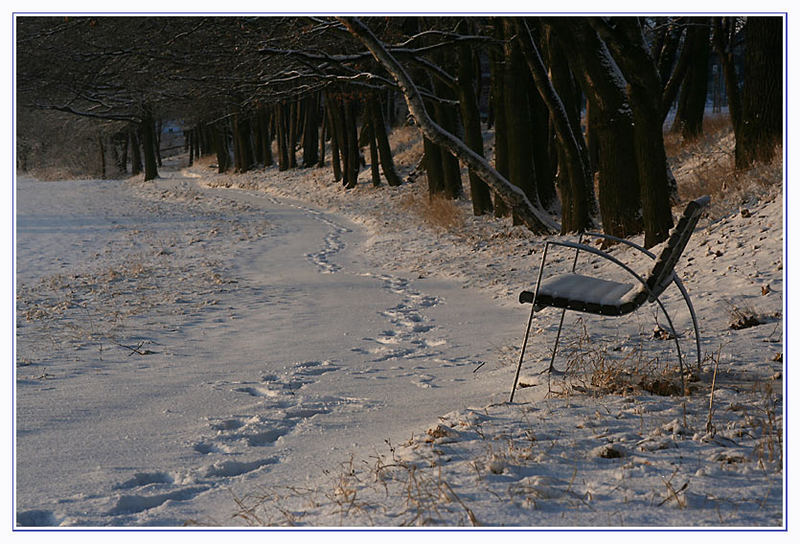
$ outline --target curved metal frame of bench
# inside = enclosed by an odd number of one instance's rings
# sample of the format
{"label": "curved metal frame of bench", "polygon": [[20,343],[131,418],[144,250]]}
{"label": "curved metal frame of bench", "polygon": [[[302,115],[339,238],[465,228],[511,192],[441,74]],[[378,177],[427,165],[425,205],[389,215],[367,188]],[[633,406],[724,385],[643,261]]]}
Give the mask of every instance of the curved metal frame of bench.
{"label": "curved metal frame of bench", "polygon": [[[590,232],[581,234],[577,243],[550,240],[546,241],[541,263],[533,296],[532,306],[510,397],[508,402],[513,402],[514,395],[516,390],[533,319],[536,309],[536,301],[549,247],[552,245],[576,249],[572,269],[574,274],[580,250],[606,259],[621,267],[635,278],[642,284],[648,295],[648,301],[657,303],[666,317],[674,338],[679,360],[682,388],[685,394],[684,371],[683,360],[678,335],[671,318],[663,304],[648,285],[644,278],[627,265],[608,253],[581,243],[584,236],[596,237],[610,240],[624,244],[637,250],[654,260],[656,255],[642,247],[628,240],[605,234]],[[680,291],[688,307],[693,324],[696,340],[698,369],[701,365],[701,351],[698,325],[694,308],[683,284],[673,270],[672,279]],[[552,372],[557,349],[567,308],[562,308],[560,320],[555,343],[552,353],[548,372]],[[642,306],[638,305],[633,311]]]}

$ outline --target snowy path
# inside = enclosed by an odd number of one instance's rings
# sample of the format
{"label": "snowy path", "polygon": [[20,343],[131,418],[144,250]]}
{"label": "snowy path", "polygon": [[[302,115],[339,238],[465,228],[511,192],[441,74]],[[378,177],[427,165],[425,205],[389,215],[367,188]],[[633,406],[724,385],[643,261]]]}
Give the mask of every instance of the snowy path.
{"label": "snowy path", "polygon": [[[240,496],[272,487],[308,486],[347,459],[348,452],[380,447],[386,439],[402,440],[424,428],[440,414],[506,395],[508,371],[495,372],[500,351],[517,339],[525,310],[508,311],[453,282],[405,277],[372,268],[361,252],[366,233],[340,217],[254,191],[204,189],[178,174],[148,185],[89,181],[54,183],[18,181],[17,434],[17,512],[20,525],[178,525],[188,522],[233,525],[237,507],[230,493]],[[493,363],[474,373],[483,360]]]}

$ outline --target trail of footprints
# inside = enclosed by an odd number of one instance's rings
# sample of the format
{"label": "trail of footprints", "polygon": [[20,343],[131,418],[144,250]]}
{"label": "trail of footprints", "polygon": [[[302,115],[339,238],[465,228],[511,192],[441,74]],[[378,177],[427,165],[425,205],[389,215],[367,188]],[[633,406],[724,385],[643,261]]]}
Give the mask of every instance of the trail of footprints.
{"label": "trail of footprints", "polygon": [[314,210],[302,208],[309,214],[313,215],[315,219],[330,227],[330,231],[326,235],[323,242],[323,248],[316,252],[306,254],[306,258],[317,267],[320,272],[331,274],[341,270],[341,266],[331,262],[331,257],[338,253],[343,249],[345,245],[341,238],[343,234],[351,232],[351,229],[340,225],[335,222],[330,220],[320,213]]}
{"label": "trail of footprints", "polygon": [[342,250],[346,246],[341,238],[344,234],[352,232],[352,230],[328,218],[323,212],[298,204],[287,202],[263,193],[250,191],[246,193],[265,199],[273,204],[283,206],[289,206],[299,210],[310,216],[315,220],[331,228],[323,239],[323,247],[318,251],[305,254],[305,256],[321,273],[332,274],[341,270],[341,266],[331,262],[331,258]]}
{"label": "trail of footprints", "polygon": [[[425,315],[424,311],[444,302],[438,297],[424,294],[412,288],[409,280],[384,274],[376,275],[367,273],[362,275],[376,278],[382,282],[383,288],[401,297],[401,302],[379,313],[389,322],[389,327],[374,338],[370,337],[362,338],[368,343],[366,347],[354,347],[352,351],[370,356],[368,363],[382,363],[399,360],[408,361],[419,360],[441,362],[442,349],[447,343],[446,339],[436,336],[436,326],[431,318]],[[401,370],[397,377],[409,377],[414,384],[422,388],[435,388],[435,377],[419,372],[426,366],[417,366],[409,371],[399,367],[391,367],[390,370]],[[386,370],[379,367],[370,367],[361,374],[371,374]]]}
{"label": "trail of footprints", "polygon": [[306,391],[307,386],[315,382],[321,375],[339,370],[340,367],[328,361],[306,361],[293,364],[280,374],[264,374],[258,382],[211,384],[217,387],[223,387],[238,395],[246,395],[257,401],[249,407],[251,413],[208,419],[208,434],[189,445],[197,457],[198,466],[179,473],[160,471],[135,473],[131,478],[114,486],[115,497],[105,514],[122,520],[161,506],[170,501],[184,501],[193,499],[204,492],[226,484],[229,478],[255,473],[281,461],[280,451],[273,448],[282,438],[300,427],[312,425],[315,416],[339,412],[355,412],[368,409],[378,404],[371,400],[330,395],[317,396]]}
{"label": "trail of footprints", "polygon": [[[216,384],[217,387],[228,387],[232,393],[250,396],[257,401],[251,408],[252,413],[208,419],[208,434],[190,445],[199,462],[199,466],[179,472],[156,471],[135,473],[132,477],[114,487],[115,496],[106,514],[121,520],[149,511],[172,501],[186,501],[226,483],[226,479],[257,472],[281,461],[280,455],[272,447],[301,426],[313,425],[313,417],[334,412],[356,412],[369,409],[379,404],[371,400],[330,395],[315,396],[307,393],[306,388],[324,374],[337,371],[340,367],[328,361],[307,361],[295,363],[281,374],[264,374],[258,382]],[[386,290],[401,297],[400,303],[381,312],[391,326],[374,338],[364,338],[368,347],[356,347],[351,350],[369,355],[368,363],[380,363],[392,360],[435,359],[447,341],[432,334],[436,327],[423,311],[442,303],[440,298],[415,291],[408,280],[388,275],[366,273],[361,275],[378,279]],[[320,251],[306,254],[306,258],[322,273],[335,273],[342,268],[330,259],[345,247],[341,236],[351,230],[330,220],[316,210],[294,205],[330,227]],[[416,371],[424,367],[419,367],[400,376],[410,377],[413,383],[423,388],[434,387],[435,377]],[[364,373],[381,371],[380,367],[373,367]],[[265,197],[274,203],[287,204],[271,197]]]}

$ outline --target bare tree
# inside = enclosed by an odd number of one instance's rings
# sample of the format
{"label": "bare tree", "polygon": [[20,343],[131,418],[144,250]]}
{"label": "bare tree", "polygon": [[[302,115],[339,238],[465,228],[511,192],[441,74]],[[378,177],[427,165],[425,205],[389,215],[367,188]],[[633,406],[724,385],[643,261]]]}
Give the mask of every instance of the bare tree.
{"label": "bare tree", "polygon": [[525,225],[535,232],[551,232],[558,227],[544,211],[536,207],[529,201],[524,192],[500,175],[485,159],[474,152],[461,140],[435,123],[426,110],[422,97],[407,72],[364,23],[355,17],[343,17],[339,19],[353,36],[359,39],[369,50],[375,58],[391,75],[395,79],[406,101],[409,110],[425,135],[431,141],[448,149],[471,167],[509,206]]}

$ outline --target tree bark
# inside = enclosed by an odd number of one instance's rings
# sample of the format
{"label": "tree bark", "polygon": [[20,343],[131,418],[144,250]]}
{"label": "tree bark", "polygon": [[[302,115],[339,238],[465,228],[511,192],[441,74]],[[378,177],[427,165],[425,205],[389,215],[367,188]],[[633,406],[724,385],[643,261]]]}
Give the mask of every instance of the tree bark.
{"label": "tree bark", "polygon": [[[508,168],[508,148],[503,80],[505,67],[501,53],[494,48],[489,52],[491,77],[490,88],[490,102],[493,111],[495,133],[494,150],[494,166],[500,175],[507,179],[509,175]],[[510,211],[504,201],[495,194],[494,199],[494,216],[499,217],[505,217],[509,215]],[[503,24],[498,21],[495,25],[495,39],[504,40]]]}
{"label": "tree bark", "polygon": [[273,163],[272,144],[273,136],[271,128],[272,125],[269,111],[264,107],[259,114],[260,125],[262,136],[262,147],[263,163],[265,167],[271,166]]}
{"label": "tree bark", "polygon": [[381,165],[384,176],[390,186],[398,186],[402,184],[402,181],[396,170],[387,133],[386,124],[377,97],[374,95],[368,98],[368,102],[366,106],[370,113],[370,119],[373,126]]}
{"label": "tree bark", "polygon": [[370,121],[365,125],[366,135],[368,139],[370,156],[370,167],[373,186],[377,187],[381,185],[380,169],[376,138],[375,136],[376,130],[373,123]]}
{"label": "tree bark", "polygon": [[112,152],[114,159],[116,172],[115,176],[122,177],[127,173],[127,153],[129,136],[127,131],[122,131],[114,134],[112,138]]}
{"label": "tree bark", "polygon": [[[458,67],[457,90],[464,133],[464,140],[468,147],[483,158],[484,155],[483,136],[480,121],[480,114],[477,97],[475,92],[476,74],[472,50],[469,46],[463,45],[458,50]],[[474,170],[470,168],[469,173],[470,190],[474,215],[479,216],[493,211],[490,189],[480,178]]]}
{"label": "tree bark", "polygon": [[319,106],[317,94],[305,98],[305,124],[303,134],[303,167],[311,167],[318,163],[319,158],[318,153],[319,127]]}
{"label": "tree bark", "polygon": [[288,150],[289,142],[288,142],[286,113],[287,107],[285,103],[279,103],[275,105],[273,120],[274,120],[274,130],[277,144],[278,162],[278,167],[279,171],[286,171],[289,167],[289,154]]}
{"label": "tree bark", "polygon": [[[463,191],[460,166],[458,159],[448,149],[442,148],[439,154],[442,165],[443,177],[443,192],[447,199],[456,199],[460,197]],[[458,122],[454,108],[449,105],[436,102],[434,105],[435,118],[443,128],[449,132],[454,133],[458,130]],[[451,89],[440,82],[436,79],[434,86],[438,96],[450,99],[454,98],[454,94]]]}
{"label": "tree bark", "polygon": [[634,141],[633,116],[625,91],[625,81],[618,77],[615,71],[615,64],[605,45],[586,21],[578,18],[557,18],[549,22],[557,32],[558,42],[569,57],[576,73],[581,74],[580,82],[589,103],[587,117],[588,130],[596,150],[594,157],[599,179],[599,207],[604,233],[623,238],[642,231],[642,224],[638,172],[634,158]]}
{"label": "tree bark", "polygon": [[160,169],[163,165],[161,153],[161,142],[162,122],[159,120],[153,123],[153,135],[154,151],[157,162],[157,165]]}
{"label": "tree bark", "polygon": [[741,122],[741,98],[733,51],[733,44],[736,34],[736,22],[734,17],[714,17],[712,21],[712,43],[719,58],[723,73],[730,116],[734,131],[738,138]]}
{"label": "tree bark", "polygon": [[298,121],[297,120],[299,106],[297,99],[290,100],[288,107],[288,114],[286,119],[287,125],[287,145],[286,150],[288,154],[288,168],[297,168],[296,150]]}
{"label": "tree bark", "polygon": [[230,166],[230,152],[227,143],[227,137],[225,125],[216,124],[212,127],[213,143],[215,149],[217,161],[218,173],[226,173]]}
{"label": "tree bark", "polygon": [[142,171],[143,166],[142,162],[140,141],[137,134],[138,130],[137,128],[130,128],[129,131],[130,136],[131,158],[131,174],[134,176],[138,176]]}
{"label": "tree bark", "polygon": [[358,144],[358,138],[355,108],[355,101],[348,97],[346,97],[343,104],[343,112],[347,161],[346,159],[345,182],[346,188],[354,188],[357,184],[357,180],[360,168],[360,150]]}
{"label": "tree bark", "polygon": [[663,140],[662,89],[656,65],[645,43],[638,19],[630,17],[611,17],[614,26],[605,20],[593,17],[588,20],[608,46],[628,84],[627,89],[634,119],[634,149],[640,183],[642,210],[645,235],[644,245],[648,248],[666,240],[673,225],[667,163]]}
{"label": "tree bark", "polygon": [[98,151],[98,157],[100,165],[100,179],[105,180],[107,176],[105,145],[103,139],[102,135],[97,135]]}
{"label": "tree bark", "polygon": [[426,136],[423,136],[423,145],[424,153],[423,160],[425,167],[428,184],[428,190],[429,198],[433,199],[436,195],[441,194],[444,190],[444,174],[442,166],[441,153],[439,146]]}
{"label": "tree bark", "polygon": [[338,107],[332,94],[326,92],[325,99],[325,106],[327,111],[329,132],[331,139],[331,163],[335,182],[341,181],[342,177],[342,160],[340,148],[340,131],[338,118]]}
{"label": "tree bark", "polygon": [[156,145],[154,136],[155,132],[155,126],[152,115],[147,109],[142,116],[140,125],[140,129],[142,136],[142,145],[144,157],[144,180],[147,181],[158,178],[158,172],[156,152],[155,153]]}
{"label": "tree bark", "polygon": [[194,130],[190,129],[185,132],[185,137],[188,150],[188,166],[192,167],[194,160],[194,146],[193,141],[195,137]]}
{"label": "tree bark", "polygon": [[[539,202],[544,209],[553,210],[558,209],[555,181],[557,170],[558,156],[555,146],[551,144],[555,132],[551,130],[549,111],[539,95],[533,76],[525,65],[523,70],[527,75],[527,81],[526,85],[531,123],[530,127],[531,155],[534,168]],[[541,24],[536,25],[535,43],[539,44],[541,51],[546,51],[547,47],[543,29]],[[547,60],[547,53],[542,55]],[[550,71],[552,75],[552,67],[549,66]]]}
{"label": "tree bark", "polygon": [[[509,180],[523,191],[535,207],[541,207],[536,181],[536,171],[533,163],[531,133],[531,120],[528,96],[529,71],[525,69],[525,63],[521,51],[520,38],[506,41],[504,48],[505,52],[504,88],[503,93],[507,135]],[[504,18],[503,22],[506,36],[513,36],[517,31],[512,19]]]}
{"label": "tree bark", "polygon": [[588,158],[584,147],[580,145],[578,136],[573,130],[564,106],[549,78],[544,64],[524,19],[516,18],[515,23],[522,52],[536,83],[537,88],[550,113],[558,140],[564,155],[567,176],[571,197],[568,201],[562,198],[562,233],[571,232],[581,232],[594,225],[591,213],[594,207],[594,196]]}
{"label": "tree bark", "polygon": [[320,107],[320,115],[321,113],[320,122],[319,147],[317,167],[322,168],[325,166],[325,156],[326,152],[325,147],[326,138],[328,133],[328,119],[327,110],[321,102]]}
{"label": "tree bark", "polygon": [[742,94],[742,114],[740,130],[736,140],[735,161],[737,169],[746,168],[756,162],[769,163],[775,155],[776,146],[782,143],[783,121],[783,71],[782,67],[783,51],[783,21],[782,17],[748,17],[745,29],[745,56]]}
{"label": "tree bark", "polygon": [[679,131],[685,140],[690,141],[694,140],[702,134],[708,84],[710,41],[710,27],[708,18],[691,18],[685,44],[690,60],[682,85],[675,119],[672,130]]}

